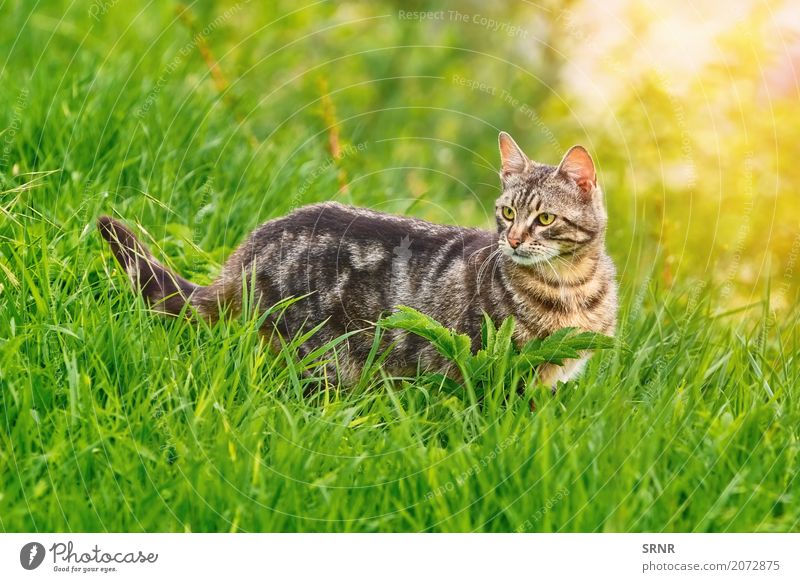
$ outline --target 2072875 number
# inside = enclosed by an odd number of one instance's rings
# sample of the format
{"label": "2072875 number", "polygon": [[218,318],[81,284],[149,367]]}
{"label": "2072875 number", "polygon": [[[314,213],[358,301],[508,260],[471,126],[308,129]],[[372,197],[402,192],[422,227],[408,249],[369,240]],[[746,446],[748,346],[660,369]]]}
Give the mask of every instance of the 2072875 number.
{"label": "2072875 number", "polygon": [[740,560],[736,561],[730,561],[730,571],[759,571],[780,570],[780,563],[776,560]]}

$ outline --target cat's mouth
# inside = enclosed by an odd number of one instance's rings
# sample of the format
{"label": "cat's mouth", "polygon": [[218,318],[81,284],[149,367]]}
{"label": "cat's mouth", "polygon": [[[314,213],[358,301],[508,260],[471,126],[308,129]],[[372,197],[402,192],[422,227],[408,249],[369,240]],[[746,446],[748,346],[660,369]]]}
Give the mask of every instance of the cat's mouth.
{"label": "cat's mouth", "polygon": [[552,246],[541,244],[524,244],[514,248],[506,241],[501,238],[499,245],[503,254],[510,258],[517,264],[524,266],[530,266],[547,263],[552,259],[559,256],[561,253],[559,248],[553,248]]}
{"label": "cat's mouth", "polygon": [[525,266],[529,266],[547,262],[551,257],[546,256],[545,254],[524,252],[517,249],[505,248],[504,253],[512,259],[516,263]]}

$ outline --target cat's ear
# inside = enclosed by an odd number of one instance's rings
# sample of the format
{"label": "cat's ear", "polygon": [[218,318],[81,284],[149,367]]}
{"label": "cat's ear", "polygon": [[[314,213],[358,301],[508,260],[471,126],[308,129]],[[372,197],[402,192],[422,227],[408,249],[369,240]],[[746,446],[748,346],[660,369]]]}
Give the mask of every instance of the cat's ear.
{"label": "cat's ear", "polygon": [[596,186],[596,173],[594,164],[591,157],[585,148],[579,145],[575,145],[565,155],[558,167],[558,172],[578,185],[585,198],[590,198],[592,193]]}
{"label": "cat's ear", "polygon": [[499,145],[502,169],[502,175],[505,176],[512,174],[520,174],[529,169],[531,162],[509,134],[501,130],[499,137]]}

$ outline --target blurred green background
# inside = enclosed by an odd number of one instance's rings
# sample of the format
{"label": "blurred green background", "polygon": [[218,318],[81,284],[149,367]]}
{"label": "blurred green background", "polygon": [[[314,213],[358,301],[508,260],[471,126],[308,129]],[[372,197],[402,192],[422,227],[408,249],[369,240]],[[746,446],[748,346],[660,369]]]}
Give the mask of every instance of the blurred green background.
{"label": "blurred green background", "polygon": [[[570,144],[584,143],[595,156],[610,211],[609,245],[624,286],[653,276],[669,288],[676,283],[721,286],[721,310],[747,305],[762,295],[765,281],[772,279],[774,307],[790,307],[796,295],[800,211],[797,204],[799,114],[797,73],[800,25],[788,2],[682,3],[667,6],[629,1],[517,3],[504,6],[467,1],[451,6],[420,2],[260,2],[130,3],[98,0],[94,2],[3,2],[0,44],[3,48],[0,170],[7,191],[29,183],[23,192],[4,192],[2,218],[7,228],[12,212],[40,214],[56,225],[78,218],[90,225],[99,207],[142,223],[156,240],[171,232],[179,266],[209,277],[250,228],[301,203],[331,199],[465,225],[491,226],[492,202],[498,191],[496,134],[501,128],[511,132],[533,159],[555,164]],[[263,191],[263,205],[240,193],[251,187]]]}

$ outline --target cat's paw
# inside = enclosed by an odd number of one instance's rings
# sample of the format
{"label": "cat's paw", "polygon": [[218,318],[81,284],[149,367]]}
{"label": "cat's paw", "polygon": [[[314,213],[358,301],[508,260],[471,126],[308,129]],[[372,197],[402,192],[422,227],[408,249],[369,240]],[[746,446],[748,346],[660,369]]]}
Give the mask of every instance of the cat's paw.
{"label": "cat's paw", "polygon": [[537,370],[537,375],[539,382],[550,388],[555,393],[557,386],[559,382],[566,382],[579,376],[585,365],[589,357],[582,357],[584,358],[564,360],[563,365],[558,365],[547,363],[540,365]]}

